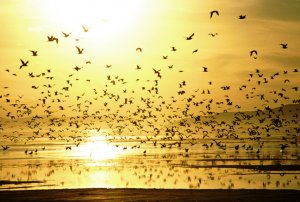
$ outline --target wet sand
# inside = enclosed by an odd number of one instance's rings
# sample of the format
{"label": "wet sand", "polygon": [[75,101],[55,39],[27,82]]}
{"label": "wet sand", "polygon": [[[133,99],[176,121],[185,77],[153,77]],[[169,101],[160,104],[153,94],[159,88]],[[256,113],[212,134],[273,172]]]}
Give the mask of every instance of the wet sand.
{"label": "wet sand", "polygon": [[37,201],[41,202],[50,201],[223,201],[221,202],[228,201],[300,201],[300,190],[248,190],[244,189],[240,190],[214,190],[210,189],[202,190],[174,189],[98,189],[94,189],[58,189],[52,190],[8,191],[0,191],[0,201]]}

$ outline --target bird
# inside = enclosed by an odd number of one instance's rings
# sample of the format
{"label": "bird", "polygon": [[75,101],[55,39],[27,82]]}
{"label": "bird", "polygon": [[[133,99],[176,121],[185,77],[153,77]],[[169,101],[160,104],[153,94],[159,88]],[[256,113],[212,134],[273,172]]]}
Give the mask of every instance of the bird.
{"label": "bird", "polygon": [[30,50],[30,51],[32,54],[32,56],[37,56],[37,52],[39,51]]}
{"label": "bird", "polygon": [[82,54],[84,49],[83,48],[79,48],[77,45],[76,48],[78,52],[78,54]]}
{"label": "bird", "polygon": [[283,49],[287,49],[288,44],[282,44],[284,43],[280,44]]}
{"label": "bird", "polygon": [[195,49],[192,53],[192,54],[198,52],[198,49]]}
{"label": "bird", "polygon": [[214,14],[218,15],[219,17],[219,12],[216,10],[214,10],[210,12],[210,18],[212,18]]}
{"label": "bird", "polygon": [[75,69],[76,71],[80,71],[78,70],[83,69],[77,66],[72,69]]}
{"label": "bird", "polygon": [[203,68],[203,72],[208,72],[208,68],[206,67],[201,67]]}
{"label": "bird", "polygon": [[177,51],[177,50],[173,45],[171,48],[171,51]]}
{"label": "bird", "polygon": [[10,147],[1,145],[3,150],[4,151],[8,149]]}
{"label": "bird", "polygon": [[194,34],[193,32],[190,36],[186,37],[186,40],[190,40],[193,39],[194,35]]}
{"label": "bird", "polygon": [[84,32],[88,32],[90,28],[84,27],[86,26],[81,25],[81,27],[82,27]]}
{"label": "bird", "polygon": [[207,35],[214,37],[218,35],[218,33],[210,33]]}
{"label": "bird", "polygon": [[70,36],[71,32],[69,33],[62,32],[62,34],[65,36],[63,37],[67,37],[66,38]]}
{"label": "bird", "polygon": [[106,65],[106,68],[109,68],[113,65]]}
{"label": "bird", "polygon": [[27,61],[25,62],[24,60],[20,59],[21,63],[22,63],[20,67],[21,70],[22,68],[23,67],[24,67],[28,65],[29,61]]}
{"label": "bird", "polygon": [[254,56],[253,55],[253,54],[257,55],[259,53],[255,50],[251,50],[250,53],[250,57]]}
{"label": "bird", "polygon": [[246,17],[246,15],[241,15],[240,14],[239,19],[245,19]]}
{"label": "bird", "polygon": [[138,47],[137,49],[136,47],[136,51],[142,52],[142,48]]}

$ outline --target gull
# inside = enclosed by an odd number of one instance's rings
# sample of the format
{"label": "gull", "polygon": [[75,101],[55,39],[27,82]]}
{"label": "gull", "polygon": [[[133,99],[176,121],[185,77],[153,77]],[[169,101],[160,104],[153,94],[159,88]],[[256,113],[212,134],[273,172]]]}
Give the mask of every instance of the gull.
{"label": "gull", "polygon": [[136,47],[136,51],[142,52],[142,48],[138,47],[137,49]]}
{"label": "gull", "polygon": [[61,33],[65,36],[63,37],[67,37],[66,38],[70,36],[71,32],[67,34],[68,33],[63,32]]}
{"label": "gull", "polygon": [[174,46],[170,48],[173,50],[171,51],[176,51],[177,50]]}
{"label": "gull", "polygon": [[186,40],[190,40],[193,39],[194,34],[193,32],[190,36],[186,37]]}
{"label": "gull", "polygon": [[77,45],[76,48],[78,50],[78,54],[82,54],[84,49],[83,48],[79,48]]}
{"label": "gull", "polygon": [[48,42],[56,41],[57,45],[58,43],[58,38],[57,38],[52,35],[53,36],[47,36],[48,40]]}
{"label": "gull", "polygon": [[198,52],[198,49],[195,49],[192,53],[192,54]]}
{"label": "gull", "polygon": [[81,25],[82,29],[83,27],[84,32],[88,32],[90,28],[84,27],[86,26]]}
{"label": "gull", "polygon": [[241,15],[240,14],[239,19],[245,19],[246,17],[246,15]]}
{"label": "gull", "polygon": [[1,145],[3,150],[4,151],[8,149],[10,147]]}
{"label": "gull", "polygon": [[26,62],[21,59],[20,58],[21,63],[22,63],[20,67],[21,70],[23,68],[21,67],[27,66],[29,62],[30,61],[26,61]]}
{"label": "gull", "polygon": [[169,57],[167,56],[163,56],[163,59],[167,59]]}
{"label": "gull", "polygon": [[32,56],[37,56],[37,52],[39,51],[30,50],[30,51],[32,54]]}
{"label": "gull", "polygon": [[109,68],[113,65],[106,65],[106,68]]}
{"label": "gull", "polygon": [[[256,50],[252,50],[251,52],[250,50],[250,58],[253,54],[257,55],[258,54]],[[254,57],[255,59],[257,58],[255,57]]]}
{"label": "gull", "polygon": [[78,70],[83,69],[77,66],[72,69],[75,69],[76,71],[80,71]]}
{"label": "gull", "polygon": [[281,45],[283,49],[287,49],[287,45],[289,44],[279,44]]}
{"label": "gull", "polygon": [[203,72],[208,72],[208,68],[207,67],[203,67]]}
{"label": "gull", "polygon": [[219,12],[216,10],[214,10],[210,12],[210,18],[212,18],[214,13],[219,16]]}
{"label": "gull", "polygon": [[212,36],[213,37],[214,37],[219,34],[217,33],[210,33],[208,35]]}

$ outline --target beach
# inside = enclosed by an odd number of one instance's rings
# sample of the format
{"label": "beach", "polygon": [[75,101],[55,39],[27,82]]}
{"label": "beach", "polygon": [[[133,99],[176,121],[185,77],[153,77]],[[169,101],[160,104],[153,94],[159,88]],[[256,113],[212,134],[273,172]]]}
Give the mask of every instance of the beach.
{"label": "beach", "polygon": [[300,191],[296,190],[245,190],[247,189],[239,190],[222,190],[209,189],[203,190],[173,189],[56,189],[52,190],[14,191],[0,191],[0,201],[37,201],[41,202],[48,201],[300,201],[299,194],[300,196]]}

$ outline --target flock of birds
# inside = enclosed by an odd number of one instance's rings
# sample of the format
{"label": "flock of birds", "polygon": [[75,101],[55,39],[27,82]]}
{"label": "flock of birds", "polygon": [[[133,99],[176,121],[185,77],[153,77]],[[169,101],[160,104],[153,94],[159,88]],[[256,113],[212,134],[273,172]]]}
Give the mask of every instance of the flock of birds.
{"label": "flock of birds", "polygon": [[[31,96],[26,94],[16,96],[10,93],[10,87],[6,86],[1,90],[0,99],[1,104],[0,111],[6,117],[1,117],[0,122],[1,145],[3,152],[8,152],[23,138],[26,144],[38,138],[47,138],[50,142],[59,140],[67,142],[63,149],[71,151],[85,143],[90,134],[84,131],[96,131],[98,135],[105,135],[110,142],[123,150],[136,149],[141,150],[141,155],[149,155],[151,148],[166,149],[177,148],[187,155],[196,148],[206,151],[212,149],[219,155],[222,151],[243,152],[250,153],[259,158],[264,154],[271,155],[283,154],[291,148],[291,158],[299,159],[297,147],[300,130],[299,123],[300,99],[294,99],[290,97],[299,97],[299,88],[294,79],[300,76],[297,68],[284,70],[267,74],[260,69],[255,69],[249,73],[247,80],[239,86],[224,85],[219,87],[225,95],[222,99],[214,99],[213,81],[209,81],[208,88],[200,88],[192,90],[188,87],[189,80],[184,80],[173,86],[178,86],[177,93],[168,98],[160,93],[161,82],[164,78],[164,72],[173,70],[173,64],[164,69],[152,68],[153,72],[150,79],[143,81],[140,77],[134,81],[126,79],[126,75],[107,73],[104,88],[82,89],[82,93],[74,95],[73,91],[79,82],[92,83],[93,79],[83,80],[79,73],[85,68],[76,65],[66,77],[65,83],[57,83],[53,73],[53,69],[49,68],[42,72],[33,72],[30,68],[30,60],[20,59],[20,67],[7,69],[4,71],[9,76],[17,77],[16,69],[27,73],[29,78],[42,80],[43,85],[28,84],[39,98],[34,104],[28,104],[25,100]],[[233,101],[229,95],[231,91],[237,91],[244,99],[259,103],[251,112],[243,112],[243,106]],[[268,143],[268,139],[279,138],[274,154],[265,152],[264,148]],[[23,152],[27,155],[32,155],[47,150],[47,144],[34,148],[28,148]],[[259,89],[275,83],[279,85],[278,89],[272,89],[267,92],[263,92]],[[58,44],[62,39],[52,35],[47,37],[48,42]],[[76,46],[77,54],[81,55],[85,54],[85,48]],[[218,10],[210,11],[210,19],[220,15]],[[250,56],[257,60],[258,50],[250,50]],[[39,50],[30,50],[32,57],[39,57]],[[185,37],[187,41],[194,40],[195,32]],[[136,47],[136,54],[144,54],[142,47]],[[82,25],[82,31],[87,34],[91,29]],[[72,33],[62,32],[63,38],[71,37]],[[25,124],[17,127],[10,126],[11,122]],[[209,67],[203,67],[202,72],[209,75]],[[279,44],[283,50],[288,48],[288,43]],[[239,15],[238,20],[245,20],[247,15]],[[138,64],[135,70],[140,71],[145,70]],[[131,83],[136,84],[133,90],[127,86]],[[169,51],[176,52],[177,48],[173,45]],[[210,37],[215,37],[219,33],[208,33]],[[93,61],[87,60],[84,64],[92,65]],[[191,54],[196,54],[199,49],[193,49]],[[162,60],[168,60],[168,55],[163,55]],[[104,67],[108,69],[113,66],[108,64]],[[226,114],[224,120],[219,118]],[[277,106],[276,110],[269,106]],[[228,144],[229,140],[235,144]]]}

